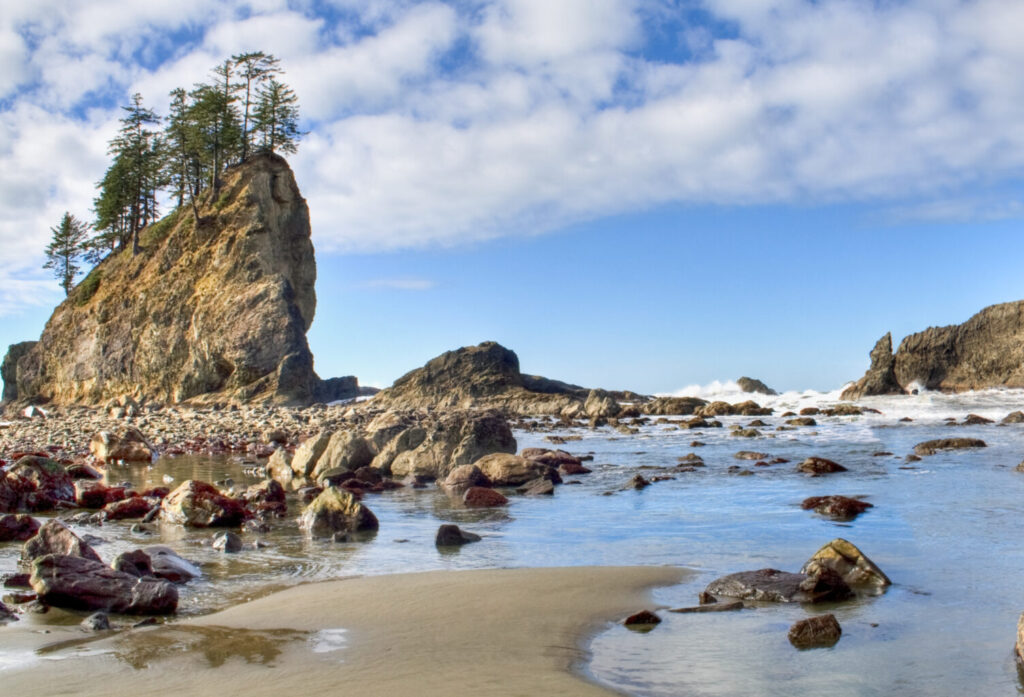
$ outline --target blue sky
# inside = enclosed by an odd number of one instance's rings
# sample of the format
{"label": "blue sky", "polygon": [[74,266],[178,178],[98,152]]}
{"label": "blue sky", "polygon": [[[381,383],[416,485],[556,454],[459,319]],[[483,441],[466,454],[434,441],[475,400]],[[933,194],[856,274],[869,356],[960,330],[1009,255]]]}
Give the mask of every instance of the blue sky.
{"label": "blue sky", "polygon": [[230,54],[259,48],[280,57],[310,133],[290,161],[310,206],[319,267],[318,312],[309,337],[321,375],[356,374],[366,383],[383,385],[444,350],[493,338],[518,351],[524,370],[587,385],[664,392],[748,373],[782,389],[831,389],[862,374],[875,339],[964,320],[985,305],[1024,297],[1021,278],[1024,154],[1024,2],[941,0],[869,3],[828,0],[483,0],[412,2],[401,0],[178,0],[174,2],[6,0],[0,29],[0,345],[37,337],[61,291],[40,267],[50,228],[65,210],[89,219],[94,184],[107,166],[106,143],[117,129],[118,107],[136,90],[160,113],[171,88],[204,79],[209,68]]}

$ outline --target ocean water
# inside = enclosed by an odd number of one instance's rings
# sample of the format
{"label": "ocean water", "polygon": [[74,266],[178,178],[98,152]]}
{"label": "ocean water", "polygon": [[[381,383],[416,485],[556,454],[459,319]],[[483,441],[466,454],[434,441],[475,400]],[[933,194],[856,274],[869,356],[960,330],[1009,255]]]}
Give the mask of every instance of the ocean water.
{"label": "ocean water", "polygon": [[[548,446],[593,456],[592,473],[572,478],[551,497],[515,497],[505,510],[467,511],[436,489],[406,489],[365,499],[380,520],[380,532],[367,540],[342,544],[306,541],[289,520],[262,538],[267,547],[226,556],[209,547],[213,533],[160,525],[149,538],[128,533],[130,522],[74,529],[102,538],[96,549],[105,559],[146,544],[167,543],[203,569],[204,577],[182,588],[181,615],[205,613],[300,582],[360,574],[491,567],[654,564],[683,566],[696,571],[690,582],[657,591],[652,606],[665,621],[645,635],[611,624],[589,641],[591,678],[638,696],[699,695],[1006,695],[1022,690],[1012,655],[1017,618],[1024,609],[1024,545],[1016,528],[1024,513],[1024,474],[1014,469],[1024,458],[1024,425],[950,426],[971,412],[996,420],[1024,406],[1024,391],[990,391],[952,396],[924,392],[915,396],[870,398],[859,402],[883,413],[849,417],[817,417],[818,425],[777,432],[783,411],[834,404],[838,393],[795,393],[754,399],[776,410],[769,417],[719,417],[726,428],[694,431],[652,422],[630,436],[608,429],[568,429],[557,434],[580,438],[555,447],[545,439],[551,432],[516,432],[520,447]],[[766,605],[737,612],[690,615],[666,613],[664,608],[697,605],[697,594],[714,578],[738,571],[770,567],[795,571],[819,548],[837,536],[850,540],[881,567],[895,583],[885,594],[828,606]],[[179,458],[110,472],[111,481],[129,480],[138,486],[195,478],[212,481],[231,476],[239,487],[255,480],[231,459]],[[843,626],[843,638],[831,649],[796,651],[785,635],[794,620],[832,611]],[[838,523],[799,508],[804,497],[831,494],[863,496],[875,506],[852,522]],[[911,464],[904,460],[918,442],[952,435],[985,439],[988,448],[939,454]],[[483,536],[482,542],[442,553],[432,543],[439,523],[452,522]],[[796,473],[797,462],[811,455],[833,458],[851,471],[816,478]],[[762,468],[732,457],[739,450],[759,451],[791,461]],[[734,402],[749,398],[726,383],[687,392]],[[757,438],[731,437],[728,425],[747,425],[757,418],[767,423]],[[0,573],[16,570],[19,545],[0,545]],[[693,472],[674,471],[678,458],[691,452],[699,453],[707,465]],[[56,611],[29,619],[38,624],[77,622],[81,617]],[[625,488],[634,475],[672,477],[639,491]],[[738,476],[730,467],[753,470],[753,476]]]}

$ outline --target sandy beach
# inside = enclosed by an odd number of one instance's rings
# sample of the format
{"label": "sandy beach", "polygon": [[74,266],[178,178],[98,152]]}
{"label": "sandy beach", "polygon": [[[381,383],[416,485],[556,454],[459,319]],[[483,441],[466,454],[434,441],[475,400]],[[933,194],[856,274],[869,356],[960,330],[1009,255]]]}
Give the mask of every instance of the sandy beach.
{"label": "sandy beach", "polygon": [[364,695],[575,695],[618,694],[587,681],[581,671],[586,660],[585,640],[599,629],[649,605],[651,588],[679,583],[688,576],[685,570],[669,567],[578,567],[430,572],[362,577],[298,586],[211,615],[157,627],[136,629],[93,638],[77,627],[52,627],[47,635],[27,621],[2,633],[4,650],[22,647],[23,663],[0,667],[5,690],[17,695],[137,695],[141,689],[162,694],[229,695],[347,694],[350,689]]}

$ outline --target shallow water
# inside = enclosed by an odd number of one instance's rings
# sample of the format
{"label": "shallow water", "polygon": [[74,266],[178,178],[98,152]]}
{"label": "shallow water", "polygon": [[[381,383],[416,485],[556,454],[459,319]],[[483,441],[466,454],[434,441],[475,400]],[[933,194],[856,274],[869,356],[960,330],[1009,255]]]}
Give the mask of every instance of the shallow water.
{"label": "shallow water", "polygon": [[[1024,425],[949,427],[942,419],[977,413],[996,419],[1024,406],[1023,392],[991,392],[953,397],[934,395],[864,400],[885,414],[856,417],[818,417],[818,426],[777,432],[781,412],[831,401],[835,395],[794,394],[763,400],[777,409],[757,439],[731,437],[728,429],[672,430],[653,422],[631,437],[607,429],[566,431],[583,439],[558,446],[577,454],[593,453],[592,473],[558,488],[554,497],[515,497],[505,510],[462,510],[436,489],[405,489],[365,499],[381,521],[379,534],[367,541],[340,544],[305,540],[290,519],[260,538],[268,547],[225,556],[208,546],[214,533],[163,525],[149,538],[128,533],[130,522],[74,529],[106,539],[96,549],[107,561],[122,551],[149,544],[167,543],[203,569],[204,577],[182,588],[181,615],[203,613],[306,580],[434,569],[579,565],[670,564],[697,569],[694,581],[656,592],[656,604],[665,607],[695,605],[697,593],[714,578],[737,571],[767,567],[796,571],[821,545],[838,536],[853,541],[895,581],[886,594],[828,607],[769,606],[721,614],[681,615],[658,611],[665,621],[647,635],[612,626],[592,640],[590,673],[598,680],[641,696],[770,694],[907,695],[1009,694],[1020,687],[1011,654],[1017,618],[1024,607],[1024,546],[1017,541],[1015,524],[1024,510],[1024,475],[1013,470],[1024,457]],[[141,487],[196,478],[211,481],[232,477],[240,488],[255,480],[233,459],[186,458],[112,471],[108,478]],[[794,620],[825,611],[835,612],[844,634],[835,648],[800,652],[789,646],[785,632]],[[827,494],[864,495],[876,506],[851,523],[836,523],[799,508],[802,498]],[[902,459],[919,441],[956,435],[983,438],[989,448],[936,455],[909,465]],[[483,542],[440,553],[432,541],[441,522],[454,522],[483,536]],[[796,463],[810,455],[826,456],[847,466],[851,472],[813,478],[795,473]],[[737,450],[758,450],[791,462],[762,468],[732,457]],[[672,472],[678,457],[692,451],[700,454],[708,465],[692,473]],[[639,491],[622,489],[637,471],[649,479],[660,474],[676,477]],[[0,573],[14,571],[20,545],[0,545]],[[517,432],[520,448],[547,445],[546,433]],[[756,417],[721,417],[724,424],[747,424]],[[54,623],[77,621],[77,616],[53,612]],[[755,475],[738,476],[727,469],[735,464]],[[707,445],[691,449],[693,439]]]}

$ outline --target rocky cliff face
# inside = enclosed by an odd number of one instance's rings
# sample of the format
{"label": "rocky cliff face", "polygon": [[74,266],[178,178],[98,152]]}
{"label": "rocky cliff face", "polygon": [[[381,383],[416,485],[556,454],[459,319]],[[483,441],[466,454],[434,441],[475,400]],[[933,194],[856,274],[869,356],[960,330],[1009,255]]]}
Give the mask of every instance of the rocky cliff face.
{"label": "rocky cliff face", "polygon": [[[963,324],[927,329],[904,338],[895,354],[891,354],[891,340],[887,347],[882,345],[888,336],[883,338],[872,352],[872,367],[855,388],[865,381],[889,389],[903,391],[915,383],[927,389],[954,392],[998,387],[1024,388],[1024,300],[987,307]],[[860,391],[849,388],[842,397],[855,399],[862,395],[893,393],[878,391]]]}
{"label": "rocky cliff face", "polygon": [[855,400],[865,396],[900,394],[905,393],[895,375],[895,358],[892,351],[891,333],[886,333],[876,344],[870,353],[871,362],[868,370],[862,378],[842,392],[841,399],[848,400]]}
{"label": "rocky cliff face", "polygon": [[0,402],[7,403],[18,399],[16,380],[17,374],[17,362],[37,343],[32,340],[11,345],[8,350],[0,366],[0,377],[4,384]]}
{"label": "rocky cliff face", "polygon": [[108,257],[82,281],[53,313],[38,343],[17,360],[17,398],[60,403],[97,403],[125,393],[172,402],[185,401],[265,400],[280,403],[307,403],[321,397],[324,387],[313,371],[313,360],[305,335],[314,317],[316,269],[307,208],[285,159],[263,154],[229,172],[216,199],[207,194],[197,224],[187,206],[142,232],[143,250],[136,257],[125,251]]}
{"label": "rocky cliff face", "polygon": [[581,387],[520,373],[518,358],[514,352],[494,342],[486,342],[473,347],[466,347],[447,352],[433,359],[421,368],[409,372],[375,397],[372,404],[386,408],[426,408],[449,409],[498,408],[517,414],[558,414],[575,407],[580,411],[589,392]]}

